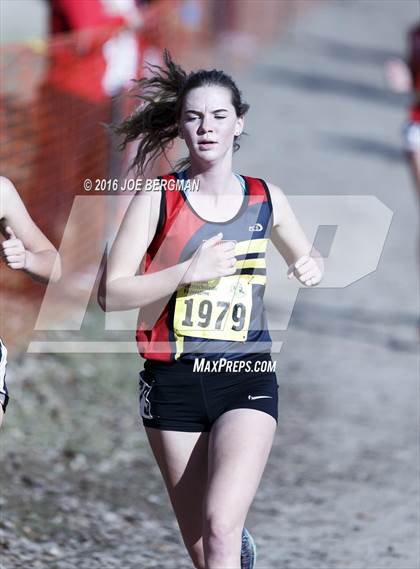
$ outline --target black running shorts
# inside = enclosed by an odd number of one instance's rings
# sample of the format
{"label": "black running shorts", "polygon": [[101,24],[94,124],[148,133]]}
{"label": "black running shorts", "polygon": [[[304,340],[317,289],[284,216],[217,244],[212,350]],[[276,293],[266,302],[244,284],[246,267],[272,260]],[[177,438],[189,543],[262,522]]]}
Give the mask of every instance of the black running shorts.
{"label": "black running shorts", "polygon": [[212,425],[222,414],[232,409],[247,408],[259,410],[269,414],[278,422],[278,384],[274,370],[275,362],[272,362],[270,354],[253,354],[228,362],[223,359],[211,361],[201,359],[193,360],[181,360],[171,363],[163,363],[146,359],[144,371],[140,371],[140,412],[144,426],[165,430],[196,432],[210,431]]}

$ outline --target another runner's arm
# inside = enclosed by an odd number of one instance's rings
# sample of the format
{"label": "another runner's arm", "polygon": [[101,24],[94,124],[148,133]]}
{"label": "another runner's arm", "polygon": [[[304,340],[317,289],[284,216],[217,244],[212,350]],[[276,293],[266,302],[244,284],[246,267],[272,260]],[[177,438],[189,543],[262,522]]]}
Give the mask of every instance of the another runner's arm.
{"label": "another runner's arm", "polygon": [[[316,284],[321,280],[324,270],[324,264],[321,254],[313,246],[307,238],[292,209],[286,196],[280,188],[272,184],[268,184],[273,208],[273,225],[271,233],[271,240],[276,248],[285,260],[290,270],[298,260],[298,267],[302,266],[301,259],[309,257],[309,261],[313,264],[313,271],[317,273]],[[295,273],[295,277],[299,277],[299,275]]]}
{"label": "another runner's arm", "polygon": [[103,311],[118,311],[139,308],[172,294],[179,287],[188,268],[189,262],[181,263],[160,271],[148,274],[137,275],[138,270],[144,259],[147,249],[155,235],[158,224],[161,192],[146,192],[142,191],[135,194],[130,203],[110,252],[105,273],[102,278],[98,297],[98,301]]}
{"label": "another runner's arm", "polygon": [[51,279],[54,283],[61,277],[61,267],[60,258],[55,248],[34,222],[30,216],[14,185],[8,178],[0,176],[0,218],[2,222],[2,232],[6,239],[0,247],[2,257],[6,260],[6,254],[13,255],[12,259],[22,258],[22,267],[19,262],[14,267],[14,263],[10,264],[11,268],[17,268],[26,272],[35,280],[47,282]]}

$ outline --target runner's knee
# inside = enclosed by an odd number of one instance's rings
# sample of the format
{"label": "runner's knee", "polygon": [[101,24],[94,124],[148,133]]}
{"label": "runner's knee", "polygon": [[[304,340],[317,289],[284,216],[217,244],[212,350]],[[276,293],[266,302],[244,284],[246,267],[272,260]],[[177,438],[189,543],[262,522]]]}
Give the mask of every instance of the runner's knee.
{"label": "runner's knee", "polygon": [[220,513],[215,513],[207,516],[206,523],[206,532],[209,538],[218,542],[223,543],[229,541],[237,536],[238,533],[241,533],[242,524],[234,520],[232,517],[224,515]]}

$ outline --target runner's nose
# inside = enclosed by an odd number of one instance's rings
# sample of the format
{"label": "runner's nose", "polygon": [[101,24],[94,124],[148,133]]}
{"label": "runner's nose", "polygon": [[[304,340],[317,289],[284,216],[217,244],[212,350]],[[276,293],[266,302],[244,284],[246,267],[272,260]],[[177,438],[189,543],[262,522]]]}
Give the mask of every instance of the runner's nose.
{"label": "runner's nose", "polygon": [[204,135],[204,134],[213,132],[212,131],[212,126],[210,121],[208,117],[204,116],[203,117],[200,123],[199,128],[198,134]]}

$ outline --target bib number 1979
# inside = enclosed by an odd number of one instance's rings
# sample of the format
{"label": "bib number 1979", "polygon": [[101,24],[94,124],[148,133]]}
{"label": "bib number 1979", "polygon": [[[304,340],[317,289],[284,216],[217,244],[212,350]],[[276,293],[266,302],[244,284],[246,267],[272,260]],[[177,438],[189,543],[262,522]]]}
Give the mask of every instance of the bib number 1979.
{"label": "bib number 1979", "polygon": [[232,341],[242,341],[246,340],[249,326],[252,303],[252,292],[251,285],[246,282],[238,282],[238,276],[232,278],[228,277],[216,281],[216,285],[211,286],[215,281],[210,281],[207,289],[202,283],[199,288],[192,285],[180,288],[177,293],[174,318],[174,331],[179,335],[199,337]]}
{"label": "bib number 1979", "polygon": [[[199,320],[196,324],[203,328],[209,327],[212,317],[213,309],[218,312],[218,313],[215,323],[215,330],[221,330],[225,315],[229,309],[230,303],[222,301],[217,301],[217,307],[214,308],[210,300],[202,300],[198,307],[198,312]],[[238,331],[242,330],[245,322],[246,308],[244,304],[240,303],[236,303],[232,309],[232,319],[234,323],[232,327],[233,330]],[[194,324],[192,317],[194,299],[189,299],[184,301],[186,308],[186,314],[182,324],[185,326],[193,326]]]}

